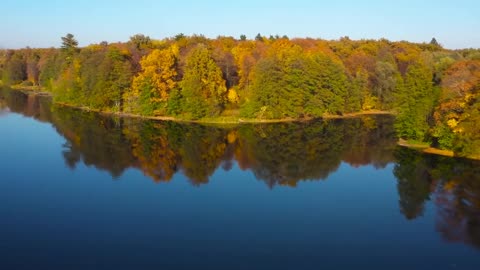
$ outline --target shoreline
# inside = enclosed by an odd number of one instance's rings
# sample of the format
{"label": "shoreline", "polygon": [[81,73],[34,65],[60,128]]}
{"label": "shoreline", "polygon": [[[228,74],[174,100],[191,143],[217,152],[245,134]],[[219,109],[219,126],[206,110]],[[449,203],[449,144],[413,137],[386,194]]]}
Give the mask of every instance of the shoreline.
{"label": "shoreline", "polygon": [[[240,118],[224,117],[220,116],[215,118],[205,118],[193,120],[178,118],[171,116],[145,116],[136,114],[121,112],[116,112],[104,111],[83,106],[78,106],[62,102],[53,102],[53,104],[85,111],[98,113],[104,115],[108,115],[121,117],[145,119],[149,120],[168,121],[205,124],[227,124],[231,125],[246,124],[284,123],[293,122],[307,122],[322,119],[326,120],[343,119],[372,115],[396,115],[392,112],[384,111],[371,111],[352,113],[341,115],[325,115],[321,117],[301,118],[270,119],[262,119]],[[49,96],[53,96],[50,93]]]}
{"label": "shoreline", "polygon": [[[205,118],[193,120],[178,118],[171,116],[146,116],[137,114],[121,112],[103,111],[98,109],[94,109],[84,106],[79,106],[63,102],[52,102],[53,104],[85,111],[98,113],[104,115],[109,115],[113,116],[134,118],[163,121],[170,121],[190,123],[209,124],[224,124],[228,125],[249,124],[281,123],[296,122],[305,122],[323,119],[328,120],[354,118],[371,115],[395,115],[395,113],[390,111],[373,110],[353,113],[347,113],[340,115],[334,115],[326,114],[320,117],[298,118],[270,119],[262,119],[246,118],[226,116],[220,116],[213,118]],[[44,91],[38,87],[10,86],[9,88],[13,90],[20,91],[25,93],[53,97],[52,93]]]}
{"label": "shoreline", "polygon": [[[303,118],[273,119],[247,119],[224,116],[213,118],[205,118],[197,120],[193,120],[171,117],[173,116],[144,116],[137,114],[118,112],[103,111],[83,106],[78,106],[71,104],[60,102],[52,102],[52,104],[59,106],[67,107],[88,112],[94,112],[102,115],[151,120],[164,121],[170,121],[188,123],[194,123],[208,125],[230,125],[253,124],[283,123],[292,122],[305,122],[323,119],[328,120],[345,119],[371,115],[397,115],[391,111],[372,110],[352,113],[348,113],[341,115],[325,115],[321,117]],[[480,156],[456,156],[454,152],[450,150],[443,150],[438,148],[432,147],[428,144],[422,143],[409,142],[399,138],[397,145],[418,151],[423,153],[455,158],[462,158],[480,161]],[[10,89],[28,94],[32,94],[44,96],[53,97],[52,93],[44,91],[38,87],[9,86]]]}
{"label": "shoreline", "polygon": [[397,143],[397,145],[418,151],[422,153],[428,154],[432,154],[442,156],[454,158],[463,158],[467,159],[480,161],[480,156],[471,155],[469,156],[458,156],[451,150],[446,150],[433,147],[432,148],[429,144],[423,143],[417,143],[409,142],[403,139],[399,139]]}

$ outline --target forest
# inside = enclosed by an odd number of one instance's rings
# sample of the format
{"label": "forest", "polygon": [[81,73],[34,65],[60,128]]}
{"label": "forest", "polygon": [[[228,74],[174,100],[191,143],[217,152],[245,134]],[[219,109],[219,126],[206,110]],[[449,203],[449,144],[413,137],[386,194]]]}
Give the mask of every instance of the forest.
{"label": "forest", "polygon": [[106,112],[180,119],[282,119],[289,120],[318,118],[368,112],[387,112],[395,114],[395,129],[399,138],[413,142],[423,142],[437,148],[452,150],[457,156],[480,156],[480,106],[477,101],[480,87],[480,49],[449,50],[442,47],[434,38],[428,43],[394,42],[386,40],[352,40],[347,37],[331,40],[258,35],[251,40],[242,35],[238,38],[222,36],[213,39],[198,35],[188,36],[181,34],[159,40],[140,34],[132,36],[128,42],[92,44],[81,48],[72,33],[61,38],[61,48],[0,50],[0,65],[1,85],[39,89],[53,93],[54,102]]}

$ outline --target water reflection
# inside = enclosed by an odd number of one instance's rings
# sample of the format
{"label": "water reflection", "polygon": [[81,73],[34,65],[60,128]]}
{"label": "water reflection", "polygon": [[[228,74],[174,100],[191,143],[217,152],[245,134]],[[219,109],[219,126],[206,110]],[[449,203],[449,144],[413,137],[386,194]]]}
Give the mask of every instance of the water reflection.
{"label": "water reflection", "polygon": [[6,101],[0,96],[0,117],[7,115],[9,111]]}
{"label": "water reflection", "polygon": [[127,168],[137,168],[155,182],[170,181],[176,173],[182,172],[195,186],[208,183],[210,176],[218,169],[229,170],[235,162],[243,170],[251,170],[257,178],[272,188],[278,185],[296,186],[300,181],[325,179],[344,162],[353,166],[372,165],[377,168],[383,168],[390,163],[395,162],[393,172],[397,180],[400,210],[407,220],[416,219],[424,213],[425,203],[431,200],[437,208],[436,228],[447,241],[467,243],[480,248],[480,162],[425,155],[404,148],[397,148],[391,117],[368,117],[330,121],[317,121],[306,123],[292,123],[249,125],[221,128],[205,125],[152,121],[143,121],[139,119],[109,117],[64,107],[52,106],[49,98],[3,89],[0,93],[0,110],[9,110],[52,124],[60,135],[66,138],[63,154],[66,164],[73,169],[81,162],[109,172],[114,178],[120,176]]}
{"label": "water reflection", "polygon": [[436,228],[446,240],[454,242],[465,242],[480,249],[480,163],[476,161],[455,159],[430,155],[420,155],[414,151],[402,148],[398,148],[395,152],[396,162],[394,173],[398,182],[398,191],[400,199],[400,209],[407,219],[413,219],[423,214],[425,202],[432,199],[437,209]]}
{"label": "water reflection", "polygon": [[210,177],[219,167],[228,170],[235,160],[241,169],[253,171],[256,177],[265,182],[268,186],[283,185],[295,186],[299,181],[325,179],[333,172],[337,170],[342,161],[357,166],[373,164],[380,169],[393,161],[392,149],[396,146],[391,117],[369,117],[341,120],[255,125],[243,125],[238,127],[224,128],[203,125],[109,117],[65,107],[52,106],[48,98],[5,90],[3,95],[6,102],[12,111],[44,121],[51,122],[58,132],[67,139],[63,155],[68,166],[73,169],[80,162],[108,171],[114,177],[121,175],[126,168],[137,167],[156,182],[171,180],[175,173],[182,172],[196,185],[208,183]]}

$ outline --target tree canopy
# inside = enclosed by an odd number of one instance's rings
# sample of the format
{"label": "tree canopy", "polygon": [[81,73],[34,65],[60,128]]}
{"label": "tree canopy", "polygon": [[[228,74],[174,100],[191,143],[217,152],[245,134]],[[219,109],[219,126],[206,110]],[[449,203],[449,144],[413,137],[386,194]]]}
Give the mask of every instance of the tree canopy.
{"label": "tree canopy", "polygon": [[133,35],[128,42],[92,44],[81,48],[72,33],[61,38],[61,48],[4,50],[0,54],[1,81],[5,84],[37,85],[53,93],[55,101],[98,110],[139,114],[147,116],[174,116],[180,118],[197,119],[215,117],[274,119],[311,118],[376,110],[388,111],[396,114],[397,135],[403,139],[429,142],[438,147],[453,150],[460,155],[479,154],[480,146],[477,103],[480,75],[480,49],[451,50],[443,49],[434,37],[430,43],[393,42],[386,40],[353,40],[347,37],[336,40],[301,38],[290,39],[285,36],[275,35],[263,36],[259,34],[250,41],[244,34],[238,38],[222,36],[212,39],[199,35],[189,36],[182,34],[160,40],[156,40],[142,34]]}

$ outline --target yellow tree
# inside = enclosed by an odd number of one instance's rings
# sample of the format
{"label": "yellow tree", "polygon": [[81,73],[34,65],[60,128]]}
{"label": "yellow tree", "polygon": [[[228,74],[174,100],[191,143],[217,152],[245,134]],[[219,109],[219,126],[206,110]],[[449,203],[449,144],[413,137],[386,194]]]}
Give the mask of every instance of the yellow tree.
{"label": "yellow tree", "polygon": [[250,73],[253,69],[253,67],[256,61],[253,56],[253,52],[256,48],[256,43],[252,41],[246,41],[240,43],[232,49],[232,53],[234,57],[235,63],[238,68],[239,80],[239,88],[243,89],[248,86],[249,82],[249,77]]}
{"label": "yellow tree", "polygon": [[177,86],[177,78],[178,74],[176,68],[178,53],[178,48],[174,46],[162,50],[156,49],[140,60],[141,71],[138,75],[134,77],[132,85],[132,91],[128,93],[124,96],[126,102],[130,107],[130,111],[148,115],[157,115],[164,114],[165,106],[171,90]]}

